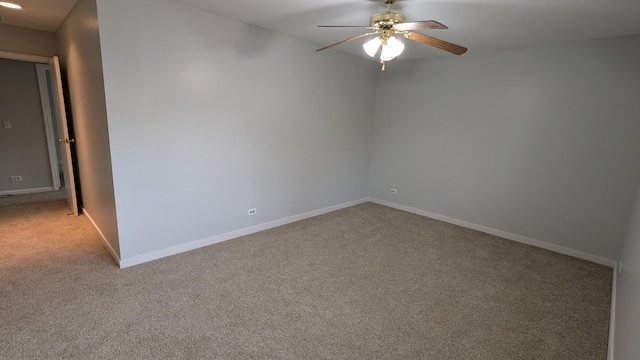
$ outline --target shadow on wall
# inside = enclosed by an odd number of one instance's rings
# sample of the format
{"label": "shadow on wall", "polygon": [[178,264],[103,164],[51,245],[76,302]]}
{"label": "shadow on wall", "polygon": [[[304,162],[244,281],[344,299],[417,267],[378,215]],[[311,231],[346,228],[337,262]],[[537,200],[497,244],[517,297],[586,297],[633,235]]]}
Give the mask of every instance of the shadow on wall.
{"label": "shadow on wall", "polygon": [[[64,100],[69,137],[71,139],[76,139],[74,125],[69,86],[66,69],[62,68],[61,71],[61,76]],[[78,205],[78,209],[82,209],[82,202],[81,179],[79,175],[77,147],[72,145],[70,148],[72,161],[74,178],[76,193],[76,198]]]}

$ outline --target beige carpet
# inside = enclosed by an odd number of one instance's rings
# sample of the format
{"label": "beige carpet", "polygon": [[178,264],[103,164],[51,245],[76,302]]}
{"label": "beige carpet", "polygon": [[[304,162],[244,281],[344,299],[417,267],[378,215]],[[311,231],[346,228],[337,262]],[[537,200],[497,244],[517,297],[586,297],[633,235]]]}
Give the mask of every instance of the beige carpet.
{"label": "beige carpet", "polygon": [[0,195],[0,206],[2,207],[21,204],[41,202],[47,202],[66,198],[66,193],[64,187],[56,191],[53,191],[37,193],[18,195]]}
{"label": "beige carpet", "polygon": [[119,270],[84,217],[67,217],[64,200],[41,203],[29,202],[7,206],[0,201],[0,359],[482,359],[493,360],[542,359],[606,360],[612,269],[381,206],[369,203],[123,270]]}

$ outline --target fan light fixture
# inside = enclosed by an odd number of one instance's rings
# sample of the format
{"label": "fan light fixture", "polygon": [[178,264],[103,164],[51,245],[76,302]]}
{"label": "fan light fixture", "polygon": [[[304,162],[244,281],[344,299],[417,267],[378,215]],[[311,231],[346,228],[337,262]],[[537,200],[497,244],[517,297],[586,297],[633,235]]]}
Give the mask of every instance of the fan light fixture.
{"label": "fan light fixture", "polygon": [[380,37],[376,37],[363,44],[363,47],[365,51],[370,57],[374,57],[377,52],[382,44],[382,39],[381,41]]}
{"label": "fan light fixture", "polygon": [[403,43],[394,37],[392,36],[386,40],[384,40],[379,36],[367,42],[363,45],[364,50],[370,57],[374,57],[380,48],[382,47],[380,58],[381,61],[389,61],[399,56],[403,52],[405,47]]}
{"label": "fan light fixture", "polygon": [[381,0],[386,4],[387,8],[386,12],[374,14],[371,18],[368,26],[334,25],[319,25],[319,27],[338,28],[348,28],[359,27],[369,30],[369,32],[354,36],[316,50],[317,51],[323,51],[348,42],[370,36],[375,34],[375,38],[363,44],[364,51],[371,57],[375,57],[380,50],[380,62],[382,66],[381,70],[385,71],[385,63],[395,61],[397,57],[403,53],[405,45],[392,35],[401,36],[406,39],[423,44],[435,47],[456,55],[463,55],[467,50],[467,48],[436,38],[417,32],[415,30],[426,30],[447,29],[447,26],[434,20],[428,20],[408,22],[403,14],[391,12],[391,6],[398,0]]}
{"label": "fan light fixture", "polygon": [[21,9],[23,8],[19,5],[13,3],[5,2],[0,2],[0,6],[1,6],[13,9]]}
{"label": "fan light fixture", "polygon": [[404,50],[405,47],[403,43],[395,38],[396,37],[392,37],[387,40],[385,45],[383,45],[380,59],[383,61],[389,61],[400,55]]}

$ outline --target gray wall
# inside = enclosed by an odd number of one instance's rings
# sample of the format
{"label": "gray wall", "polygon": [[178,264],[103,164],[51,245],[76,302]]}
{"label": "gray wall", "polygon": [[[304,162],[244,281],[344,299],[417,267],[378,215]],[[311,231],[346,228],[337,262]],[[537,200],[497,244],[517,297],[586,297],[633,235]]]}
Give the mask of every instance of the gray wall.
{"label": "gray wall", "polygon": [[57,39],[55,33],[30,29],[4,24],[0,24],[0,51],[5,51],[17,53],[45,56],[53,56],[58,54]]}
{"label": "gray wall", "polygon": [[116,219],[114,194],[106,110],[99,34],[95,0],[79,0],[57,32],[60,46],[61,64],[67,78],[70,103],[66,106],[71,110],[68,114],[72,119],[76,142],[77,158],[82,198],[82,206],[91,217],[115,252],[119,254],[118,228]]}
{"label": "gray wall", "polygon": [[[532,49],[492,52],[398,63],[379,76],[372,155],[370,196],[611,259],[618,258],[640,171],[638,156],[640,152],[640,36],[607,40],[566,44]],[[398,188],[398,195],[390,195],[389,188]]]}
{"label": "gray wall", "polygon": [[638,342],[638,335],[640,333],[640,223],[640,185],[635,200],[635,205],[624,243],[621,261],[623,265],[622,271],[618,276],[617,284],[615,343],[614,347],[616,360],[636,360],[640,351],[640,342]]}
{"label": "gray wall", "polygon": [[[48,188],[53,186],[46,136],[35,63],[4,59],[0,59],[0,192],[8,192],[19,190]],[[24,181],[18,182],[10,182],[10,176],[21,175]],[[6,130],[3,126],[3,121],[11,121],[12,128]]]}
{"label": "gray wall", "polygon": [[[375,63],[337,52],[315,53],[316,45],[171,2],[146,0],[99,0],[98,5],[119,231],[123,259],[274,220],[366,197],[375,87]],[[257,215],[247,217],[247,209],[258,208]]]}

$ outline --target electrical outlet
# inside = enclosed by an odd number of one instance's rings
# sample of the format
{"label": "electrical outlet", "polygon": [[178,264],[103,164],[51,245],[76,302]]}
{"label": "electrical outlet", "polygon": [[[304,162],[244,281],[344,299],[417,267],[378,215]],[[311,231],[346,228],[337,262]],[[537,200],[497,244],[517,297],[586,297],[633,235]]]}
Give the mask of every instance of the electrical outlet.
{"label": "electrical outlet", "polygon": [[10,179],[11,182],[23,181],[22,176],[11,176]]}
{"label": "electrical outlet", "polygon": [[397,190],[395,189],[390,189],[390,193],[393,194],[397,194]]}
{"label": "electrical outlet", "polygon": [[248,215],[255,215],[257,213],[257,209],[255,208],[250,209],[248,211]]}

